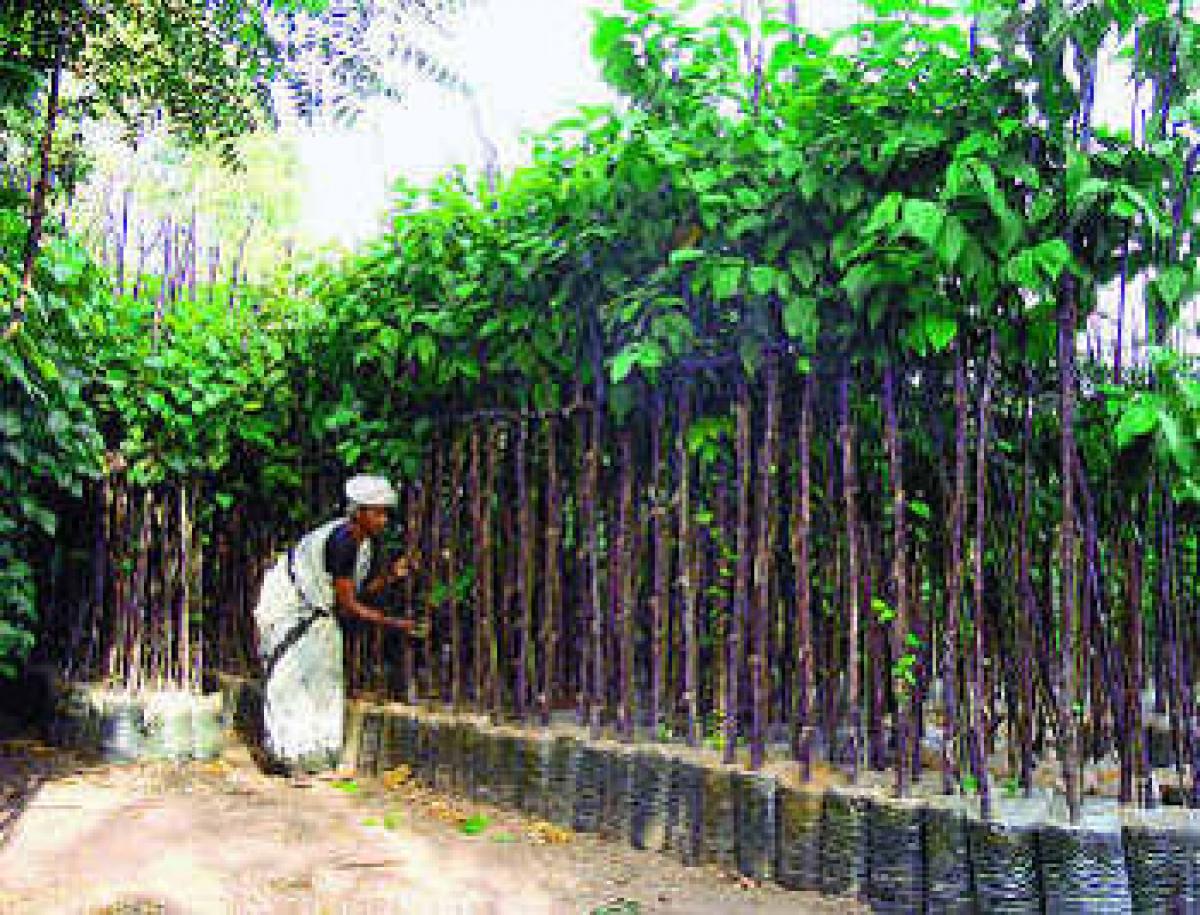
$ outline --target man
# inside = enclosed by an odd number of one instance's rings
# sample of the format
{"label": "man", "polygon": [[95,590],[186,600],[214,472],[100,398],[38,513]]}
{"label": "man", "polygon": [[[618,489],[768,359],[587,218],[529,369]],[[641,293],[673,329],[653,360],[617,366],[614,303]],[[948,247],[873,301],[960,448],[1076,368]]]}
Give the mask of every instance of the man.
{"label": "man", "polygon": [[368,582],[374,539],[384,531],[398,496],[386,478],[358,475],[346,482],[347,516],[336,519],[307,534],[267,573],[254,614],[265,675],[264,698],[265,749],[274,767],[286,773],[315,773],[336,767],[342,750],[345,704],[342,632],[337,617],[354,618],[414,635],[414,621],[389,617],[380,609],[363,602],[360,596],[371,597],[410,571],[404,557],[387,566],[381,575]]}

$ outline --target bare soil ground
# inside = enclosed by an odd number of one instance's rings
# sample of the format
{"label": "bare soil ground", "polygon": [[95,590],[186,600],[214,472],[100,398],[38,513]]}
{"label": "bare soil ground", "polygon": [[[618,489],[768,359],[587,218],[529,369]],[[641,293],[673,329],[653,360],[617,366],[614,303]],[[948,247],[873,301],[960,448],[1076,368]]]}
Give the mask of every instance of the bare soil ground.
{"label": "bare soil ground", "polygon": [[[399,913],[406,915],[707,915],[787,915],[866,911],[853,902],[759,886],[704,868],[684,868],[663,854],[645,852],[421,790],[397,772],[380,779],[302,782],[263,775],[243,745],[234,745],[221,759],[209,763],[108,765],[30,741],[0,743],[0,913],[132,914],[137,913]],[[472,815],[479,834],[465,835],[462,823]]]}

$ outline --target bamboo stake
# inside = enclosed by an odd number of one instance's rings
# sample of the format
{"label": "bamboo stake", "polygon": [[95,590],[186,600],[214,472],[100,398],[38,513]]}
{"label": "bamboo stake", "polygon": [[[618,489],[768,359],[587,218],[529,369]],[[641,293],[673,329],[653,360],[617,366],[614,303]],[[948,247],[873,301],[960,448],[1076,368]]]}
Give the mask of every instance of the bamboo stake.
{"label": "bamboo stake", "polygon": [[547,465],[546,470],[544,580],[544,602],[542,618],[542,683],[538,702],[541,724],[548,726],[556,695],[555,673],[562,622],[563,606],[561,574],[562,512],[557,449],[557,421],[550,417],[545,423]]}
{"label": "bamboo stake", "polygon": [[954,386],[955,445],[954,483],[951,506],[950,554],[946,588],[946,617],[944,631],[943,681],[944,730],[943,737],[943,791],[948,794],[953,793],[958,781],[958,667],[960,656],[959,620],[963,582],[963,528],[966,503],[967,424],[965,357],[961,338],[955,345]]}
{"label": "bamboo stake", "polygon": [[1075,348],[1076,306],[1074,284],[1070,276],[1065,276],[1058,311],[1058,357],[1060,373],[1059,408],[1061,427],[1061,477],[1062,519],[1059,562],[1061,571],[1060,624],[1060,650],[1061,662],[1058,666],[1058,718],[1060,755],[1071,822],[1078,822],[1081,810],[1079,775],[1079,751],[1074,712],[1076,698],[1073,672],[1076,666],[1076,563],[1074,489],[1072,481],[1076,385]]}
{"label": "bamboo stake", "polygon": [[840,436],[841,441],[847,568],[845,577],[847,593],[847,653],[845,670],[847,679],[847,704],[850,721],[849,730],[849,758],[851,780],[856,782],[860,765],[861,728],[859,632],[860,627],[858,530],[857,507],[858,488],[853,428],[851,421],[849,396],[850,372],[848,363],[843,365],[839,386]]}
{"label": "bamboo stake", "polygon": [[484,434],[485,453],[481,524],[482,563],[481,567],[482,595],[479,612],[482,618],[483,628],[482,648],[485,653],[486,691],[494,721],[499,721],[503,708],[503,693],[500,678],[500,659],[495,624],[495,571],[492,536],[493,532],[492,507],[496,484],[498,439],[501,433],[489,427]]}
{"label": "bamboo stake", "polygon": [[459,595],[461,572],[459,561],[459,550],[462,533],[461,519],[463,488],[462,484],[464,461],[464,439],[461,434],[455,436],[451,447],[450,472],[450,535],[447,547],[447,567],[450,587],[447,612],[449,623],[451,660],[450,667],[450,693],[448,698],[452,708],[458,710],[462,708],[465,683],[463,664],[463,637]]}
{"label": "bamboo stake", "polygon": [[590,434],[588,439],[583,478],[582,525],[583,529],[587,572],[586,603],[585,613],[590,622],[591,630],[590,660],[591,666],[591,681],[588,693],[588,723],[593,739],[600,737],[605,701],[605,672],[604,619],[600,577],[600,551],[596,502],[599,483],[602,424],[601,406],[596,403],[590,416]]}
{"label": "bamboo stake", "polygon": [[665,419],[662,394],[656,389],[651,414],[651,452],[653,463],[652,511],[652,535],[654,546],[653,592],[650,605],[650,696],[649,723],[658,737],[661,722],[664,687],[664,656],[666,652],[669,621],[670,537],[668,482],[669,478],[664,430]]}
{"label": "bamboo stake", "polygon": [[519,636],[515,709],[522,721],[527,721],[532,705],[532,694],[537,678],[533,612],[534,537],[530,488],[528,484],[528,464],[530,445],[528,423],[523,421],[518,424],[516,446],[517,526],[517,556],[516,585],[519,622],[517,631]]}
{"label": "bamboo stake", "polygon": [[[898,420],[895,369],[890,361],[883,369],[883,405],[889,474],[892,491],[892,585],[894,590],[895,614],[892,630],[892,656],[898,661],[909,653],[908,639],[910,632],[908,605],[907,560],[907,512],[903,468],[903,459]],[[905,798],[909,792],[909,771],[910,711],[906,701],[911,692],[909,685],[903,678],[906,670],[901,670],[897,689],[895,725],[897,753],[896,758],[896,795]],[[915,671],[908,667],[907,673],[915,687]]]}
{"label": "bamboo stake", "polygon": [[735,416],[735,478],[734,499],[737,509],[735,542],[736,560],[732,610],[729,631],[727,662],[727,718],[725,722],[724,762],[731,763],[735,760],[739,731],[740,707],[740,691],[745,634],[749,607],[753,556],[751,536],[751,473],[752,469],[750,399],[747,381],[743,375],[738,378],[734,408]]}
{"label": "bamboo stake", "polygon": [[677,410],[678,420],[676,449],[678,466],[679,572],[678,584],[682,604],[683,680],[682,700],[686,717],[686,741],[689,748],[699,745],[699,711],[698,707],[699,663],[696,622],[697,584],[693,576],[693,536],[691,520],[691,463],[687,448],[687,433],[691,423],[691,398],[687,385],[679,385]]}
{"label": "bamboo stake", "polygon": [[619,640],[618,661],[618,729],[624,741],[632,742],[634,735],[634,712],[633,679],[635,579],[633,534],[633,489],[634,477],[632,433],[628,422],[618,432],[618,460],[620,468],[619,503],[615,541],[617,545],[618,573],[616,630]]}
{"label": "bamboo stake", "polygon": [[815,704],[815,669],[810,558],[811,502],[811,458],[814,386],[812,375],[807,373],[802,381],[801,410],[797,446],[798,477],[793,508],[793,521],[791,527],[792,552],[796,593],[796,708],[793,731],[793,754],[800,764],[803,780],[808,781],[811,775]]}
{"label": "bamboo stake", "polygon": [[[770,660],[768,650],[768,622],[771,610],[771,571],[776,529],[776,511],[772,505],[775,479],[779,405],[778,364],[773,357],[768,359],[765,368],[765,415],[762,444],[759,455],[756,545],[754,571],[755,598],[752,610],[750,668],[753,709],[750,745],[751,768],[757,770],[764,764],[769,714],[769,693],[767,679]],[[744,395],[749,398],[748,388]]]}
{"label": "bamboo stake", "polygon": [[973,657],[970,667],[973,702],[972,725],[970,729],[972,763],[979,790],[982,817],[989,818],[991,810],[990,781],[987,764],[987,749],[985,744],[984,703],[984,630],[986,623],[984,604],[984,566],[986,503],[986,463],[989,414],[994,367],[997,357],[996,333],[994,329],[990,332],[987,362],[984,368],[977,433],[976,466],[976,530],[974,558]]}

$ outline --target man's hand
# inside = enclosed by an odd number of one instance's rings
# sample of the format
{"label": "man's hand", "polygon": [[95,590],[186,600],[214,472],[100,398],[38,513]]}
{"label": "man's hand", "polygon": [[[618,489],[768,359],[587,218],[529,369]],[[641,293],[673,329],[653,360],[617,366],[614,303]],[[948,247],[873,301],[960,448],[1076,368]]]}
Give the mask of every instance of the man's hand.
{"label": "man's hand", "polygon": [[422,621],[413,620],[408,622],[412,624],[408,630],[411,637],[423,640],[430,636],[429,627]]}
{"label": "man's hand", "polygon": [[385,617],[385,622],[389,627],[406,633],[411,634],[414,625],[414,621],[407,619],[389,617]]}
{"label": "man's hand", "polygon": [[414,554],[413,556],[401,555],[394,560],[389,568],[389,570],[392,580],[397,580],[405,578],[413,572],[417,567],[419,563],[419,554]]}
{"label": "man's hand", "polygon": [[429,633],[429,627],[422,621],[403,618],[388,617],[384,616],[383,622],[391,628],[399,630],[416,639],[424,639],[428,637]]}

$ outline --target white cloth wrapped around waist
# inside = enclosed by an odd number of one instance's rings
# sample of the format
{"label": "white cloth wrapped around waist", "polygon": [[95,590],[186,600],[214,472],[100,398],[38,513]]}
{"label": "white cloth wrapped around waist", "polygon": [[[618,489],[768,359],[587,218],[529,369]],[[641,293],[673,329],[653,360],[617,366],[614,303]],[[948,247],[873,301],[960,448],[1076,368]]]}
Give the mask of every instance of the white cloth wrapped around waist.
{"label": "white cloth wrapped around waist", "polygon": [[[265,576],[259,600],[254,612],[259,639],[260,657],[268,658],[291,630],[315,612],[333,613],[335,598],[332,579],[325,567],[325,548],[329,537],[344,521],[336,519],[309,533],[293,549],[290,564],[288,554],[281,556]],[[353,579],[356,588],[361,587],[369,571],[372,552],[370,540],[359,547]]]}

